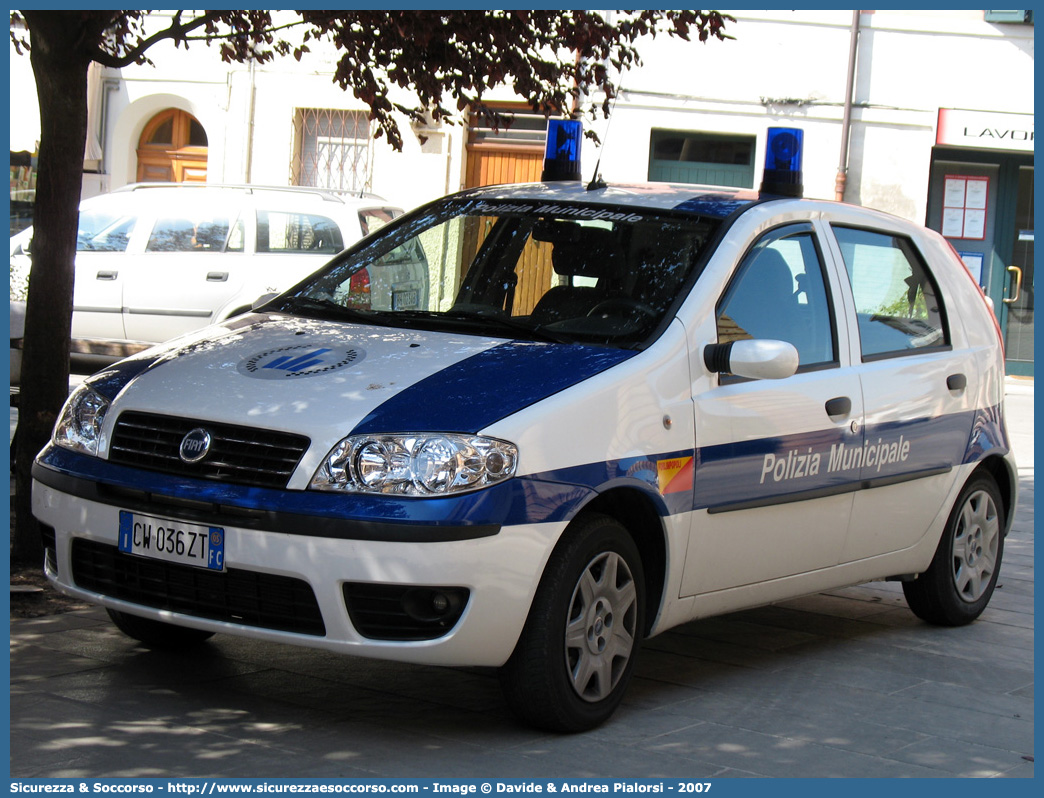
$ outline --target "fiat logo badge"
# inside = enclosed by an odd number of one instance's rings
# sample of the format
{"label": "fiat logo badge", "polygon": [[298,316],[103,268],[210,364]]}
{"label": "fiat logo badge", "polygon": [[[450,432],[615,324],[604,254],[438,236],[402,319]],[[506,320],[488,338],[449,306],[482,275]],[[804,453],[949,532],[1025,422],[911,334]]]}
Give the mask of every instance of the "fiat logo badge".
{"label": "fiat logo badge", "polygon": [[179,458],[186,463],[196,463],[203,459],[209,452],[212,440],[209,432],[202,428],[196,428],[187,433],[182,440],[179,447]]}

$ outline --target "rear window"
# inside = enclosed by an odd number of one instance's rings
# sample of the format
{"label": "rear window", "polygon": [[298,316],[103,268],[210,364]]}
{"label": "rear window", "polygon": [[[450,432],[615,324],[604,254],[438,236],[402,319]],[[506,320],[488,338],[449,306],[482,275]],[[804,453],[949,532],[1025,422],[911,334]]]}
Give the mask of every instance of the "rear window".
{"label": "rear window", "polygon": [[359,215],[360,227],[364,236],[377,231],[386,224],[401,215],[401,211],[390,208],[370,208],[359,211]]}

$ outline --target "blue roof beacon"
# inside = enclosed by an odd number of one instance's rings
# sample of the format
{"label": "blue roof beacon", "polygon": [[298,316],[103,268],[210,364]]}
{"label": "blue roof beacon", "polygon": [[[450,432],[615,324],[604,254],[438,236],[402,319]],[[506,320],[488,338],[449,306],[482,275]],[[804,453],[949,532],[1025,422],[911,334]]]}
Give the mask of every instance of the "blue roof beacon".
{"label": "blue roof beacon", "polygon": [[767,130],[767,142],[763,178],[760,190],[762,194],[801,198],[803,194],[802,171],[803,143],[803,130],[796,128],[772,127]]}

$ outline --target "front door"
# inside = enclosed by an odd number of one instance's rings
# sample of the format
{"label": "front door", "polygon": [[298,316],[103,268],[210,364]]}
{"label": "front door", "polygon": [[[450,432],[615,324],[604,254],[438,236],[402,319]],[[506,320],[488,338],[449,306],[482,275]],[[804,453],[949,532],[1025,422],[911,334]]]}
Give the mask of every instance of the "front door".
{"label": "front door", "polygon": [[811,223],[796,223],[767,232],[749,249],[717,306],[717,344],[746,339],[781,340],[793,344],[799,354],[799,373],[781,380],[746,380],[722,375],[715,387],[695,390],[696,467],[694,507],[706,512],[692,524],[681,595],[705,594],[837,566],[843,554],[854,497],[851,487],[860,477],[851,462],[834,465],[843,450],[862,450],[863,399],[858,371],[850,365],[848,325],[836,321],[843,301],[825,267],[821,242]]}

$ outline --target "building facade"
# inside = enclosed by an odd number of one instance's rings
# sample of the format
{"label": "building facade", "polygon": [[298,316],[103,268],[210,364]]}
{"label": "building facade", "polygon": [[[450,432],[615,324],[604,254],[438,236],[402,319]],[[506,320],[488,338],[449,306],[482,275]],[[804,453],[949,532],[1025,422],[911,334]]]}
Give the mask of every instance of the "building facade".
{"label": "building facade", "polygon": [[[644,65],[620,77],[622,88],[609,121],[598,114],[585,122],[601,138],[601,147],[585,146],[582,174],[617,182],[656,180],[753,187],[760,183],[768,126],[794,126],[805,131],[804,189],[807,196],[848,201],[888,211],[944,232],[993,301],[1005,338],[1010,373],[1033,374],[1033,235],[1034,37],[1031,11],[779,11],[731,12],[730,42],[689,43],[663,37],[642,43]],[[154,65],[115,70],[92,67],[90,79],[90,134],[85,154],[84,196],[143,180],[205,180],[210,182],[321,186],[344,192],[369,191],[407,208],[470,185],[538,179],[543,150],[543,118],[522,112],[510,129],[494,131],[473,120],[460,125],[403,125],[404,150],[396,153],[372,129],[363,105],[331,83],[337,53],[317,50],[298,61],[288,57],[266,64],[222,65],[214,48],[153,48]],[[27,60],[12,54],[12,150],[31,150],[31,77]],[[491,98],[507,109],[525,108],[506,88]],[[600,96],[583,102],[584,111],[600,104]]]}

